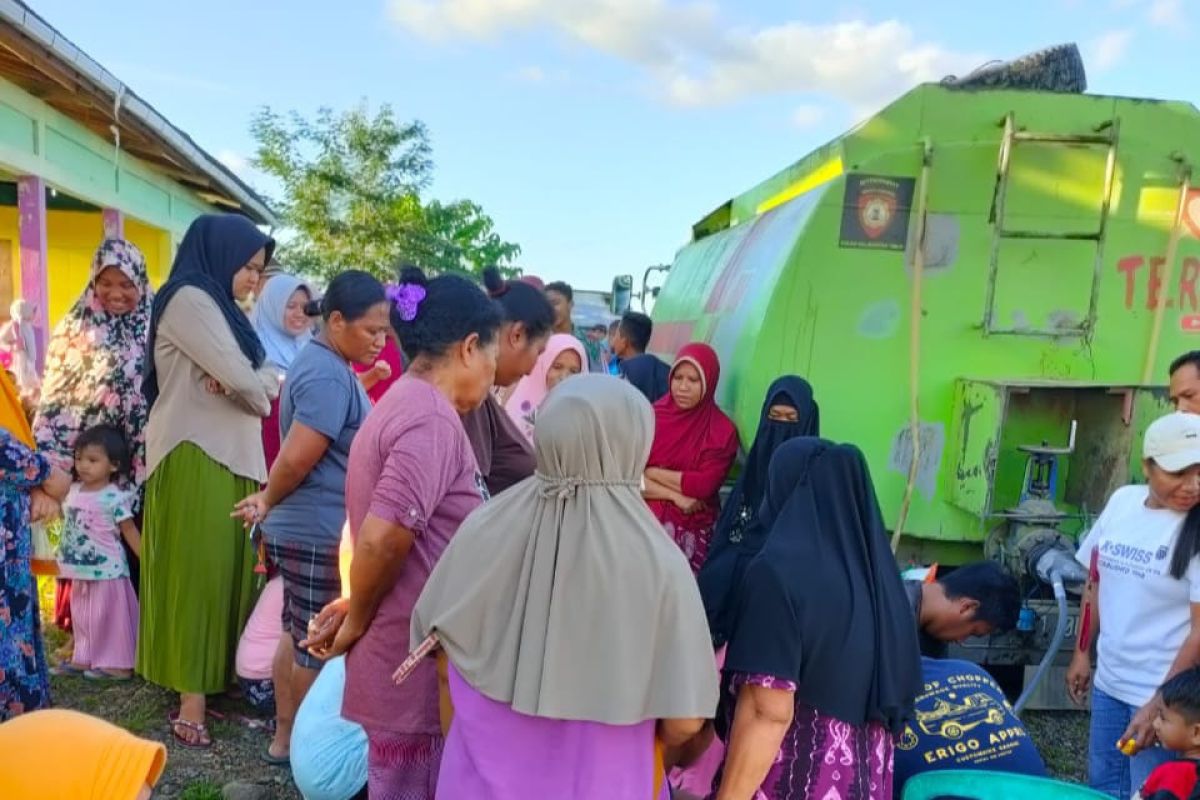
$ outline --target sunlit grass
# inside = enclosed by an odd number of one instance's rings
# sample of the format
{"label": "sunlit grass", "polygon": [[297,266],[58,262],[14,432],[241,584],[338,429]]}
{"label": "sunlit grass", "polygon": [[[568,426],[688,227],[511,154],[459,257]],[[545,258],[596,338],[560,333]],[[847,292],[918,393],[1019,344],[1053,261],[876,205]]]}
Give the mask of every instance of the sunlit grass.
{"label": "sunlit grass", "polygon": [[201,781],[189,785],[183,791],[180,796],[180,800],[223,800],[223,793],[221,787],[214,783],[207,781]]}

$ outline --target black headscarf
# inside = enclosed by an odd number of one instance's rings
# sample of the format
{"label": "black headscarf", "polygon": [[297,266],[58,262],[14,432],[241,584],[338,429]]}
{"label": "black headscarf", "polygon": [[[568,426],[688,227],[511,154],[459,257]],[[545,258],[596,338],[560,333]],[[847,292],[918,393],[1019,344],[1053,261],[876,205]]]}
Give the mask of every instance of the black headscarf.
{"label": "black headscarf", "polygon": [[[731,600],[748,563],[762,548],[767,532],[759,520],[759,513],[767,481],[769,461],[780,445],[793,438],[819,436],[819,411],[810,383],[797,376],[783,376],[774,381],[768,389],[762,409],[758,429],[740,475],[719,517],[707,559],[698,576],[699,585],[715,647],[719,647],[729,640],[735,610]],[[785,404],[797,409],[798,421],[794,423],[770,420],[769,413],[771,406]]]}
{"label": "black headscarf", "polygon": [[149,406],[153,405],[159,393],[154,354],[157,329],[168,304],[181,288],[188,286],[199,288],[209,295],[221,310],[241,350],[256,370],[261,366],[265,357],[264,349],[246,313],[237,304],[232,287],[234,275],[245,266],[259,249],[266,249],[266,264],[271,260],[275,245],[274,240],[260,231],[248,218],[234,214],[211,214],[198,217],[189,227],[177,252],[169,278],[157,292],[152,308],[148,345],[147,365],[143,388]]}
{"label": "black headscarf", "polygon": [[668,392],[670,366],[655,356],[647,353],[643,353],[620,361],[620,373],[645,396],[652,405]]}
{"label": "black headscarf", "polygon": [[876,721],[896,733],[911,714],[913,702],[922,684],[917,628],[889,543],[864,457],[855,447],[808,438],[793,440],[781,446],[772,458],[761,518],[771,532],[759,555],[750,563],[739,593],[737,619],[724,666],[726,673],[766,674],[797,682],[796,700],[854,726]]}

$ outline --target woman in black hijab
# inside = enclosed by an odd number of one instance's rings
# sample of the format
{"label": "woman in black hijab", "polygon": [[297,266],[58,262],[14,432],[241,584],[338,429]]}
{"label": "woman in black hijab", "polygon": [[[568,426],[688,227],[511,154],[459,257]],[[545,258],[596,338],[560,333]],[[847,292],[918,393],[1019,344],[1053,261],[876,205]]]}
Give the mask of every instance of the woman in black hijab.
{"label": "woman in black hijab", "polygon": [[760,521],[770,532],[761,552],[750,562],[736,599],[736,620],[726,656],[717,730],[729,748],[719,776],[719,798],[782,800],[832,796],[887,800],[892,797],[892,735],[901,729],[922,682],[915,624],[890,547],[865,461],[857,448],[805,437],[782,445],[771,460]]}
{"label": "woman in black hijab", "polygon": [[697,576],[715,646],[719,647],[727,642],[731,633],[733,609],[730,600],[749,562],[762,548],[767,532],[760,522],[758,513],[763,500],[771,457],[782,444],[794,438],[819,436],[819,410],[810,384],[799,376],[790,375],[777,378],[768,389],[762,409],[758,429],[738,480],[718,519],[712,544],[706,563]]}
{"label": "woman in black hijab", "polygon": [[231,667],[239,635],[255,599],[253,572],[256,557],[240,522],[229,517],[236,502],[255,492],[267,477],[260,426],[279,390],[278,375],[264,365],[264,350],[239,303],[253,295],[275,245],[246,218],[234,215],[205,215],[194,221],[182,241],[168,281],[157,294],[153,307],[144,390],[150,407],[146,441],[147,470],[137,671],[149,681],[181,693],[180,711],[172,717],[172,732],[181,745],[207,748],[212,742],[205,724],[206,695],[224,691],[234,677]]}

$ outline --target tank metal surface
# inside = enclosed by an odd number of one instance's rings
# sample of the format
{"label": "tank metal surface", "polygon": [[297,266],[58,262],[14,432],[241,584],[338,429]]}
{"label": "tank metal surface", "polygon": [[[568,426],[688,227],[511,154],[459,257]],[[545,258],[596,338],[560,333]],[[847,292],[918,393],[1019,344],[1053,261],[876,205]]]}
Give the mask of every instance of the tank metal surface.
{"label": "tank metal surface", "polygon": [[651,349],[667,359],[689,340],[710,342],[722,357],[721,405],[731,413],[748,445],[768,385],[778,374],[797,373],[812,382],[822,409],[823,436],[857,444],[869,461],[886,523],[903,529],[902,557],[953,564],[980,557],[1019,519],[1030,449],[1062,447],[1074,429],[1073,447],[1060,453],[1049,501],[1057,510],[1052,525],[1071,541],[1116,487],[1140,477],[1140,440],[1147,424],[1168,409],[1165,387],[1167,364],[1181,352],[1200,347],[1200,190],[1191,189],[1200,157],[1200,112],[1187,103],[1014,89],[965,89],[931,83],[917,87],[851,131],[714,210],[694,225],[692,242],[679,251],[653,308],[655,328]]}

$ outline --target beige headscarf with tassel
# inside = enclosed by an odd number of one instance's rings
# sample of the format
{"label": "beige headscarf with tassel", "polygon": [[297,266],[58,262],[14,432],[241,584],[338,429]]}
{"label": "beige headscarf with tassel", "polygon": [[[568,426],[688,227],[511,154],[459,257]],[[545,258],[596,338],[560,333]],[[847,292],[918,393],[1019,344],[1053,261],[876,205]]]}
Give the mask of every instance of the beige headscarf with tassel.
{"label": "beige headscarf with tassel", "polygon": [[477,691],[526,715],[628,726],[648,719],[712,717],[718,701],[718,681],[708,628],[697,586],[684,556],[647,508],[639,489],[653,436],[654,416],[645,398],[628,383],[609,376],[585,375],[567,379],[551,393],[535,422],[536,475],[498,495],[464,521],[429,578],[412,614],[412,647],[435,631],[455,668]]}

